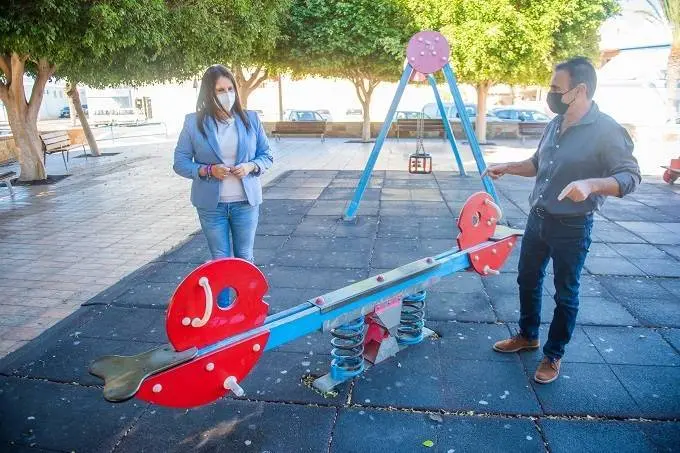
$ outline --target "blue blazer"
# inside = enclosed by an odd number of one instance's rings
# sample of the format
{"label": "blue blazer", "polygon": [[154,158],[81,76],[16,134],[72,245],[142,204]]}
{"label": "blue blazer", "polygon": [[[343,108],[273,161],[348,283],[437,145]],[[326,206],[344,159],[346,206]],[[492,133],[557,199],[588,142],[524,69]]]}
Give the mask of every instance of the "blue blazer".
{"label": "blue blazer", "polygon": [[[196,113],[187,114],[174,153],[174,163],[173,168],[176,173],[192,180],[191,199],[192,204],[198,208],[215,209],[219,202],[220,181],[214,178],[206,179],[200,178],[198,173],[200,165],[215,164],[224,164],[221,158],[219,146],[216,135],[216,126],[214,121],[208,117],[204,118],[205,137],[198,128]],[[256,163],[260,170],[245,176],[242,181],[248,202],[251,206],[258,206],[262,201],[262,189],[259,176],[273,165],[273,158],[267,137],[262,124],[256,112],[245,111],[251,126],[248,130],[238,115],[234,116],[238,134],[238,143],[236,164],[251,162]]]}

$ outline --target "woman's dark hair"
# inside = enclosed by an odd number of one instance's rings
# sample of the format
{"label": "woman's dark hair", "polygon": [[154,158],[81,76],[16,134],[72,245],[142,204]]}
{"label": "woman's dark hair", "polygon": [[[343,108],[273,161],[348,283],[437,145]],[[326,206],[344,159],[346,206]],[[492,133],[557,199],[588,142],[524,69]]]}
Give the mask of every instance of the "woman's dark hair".
{"label": "woman's dark hair", "polygon": [[240,117],[247,130],[250,126],[247,116],[240,103],[240,97],[235,79],[232,73],[223,65],[216,64],[209,67],[205,72],[202,78],[196,106],[198,128],[204,137],[206,136],[204,125],[204,120],[207,115],[213,121],[217,122],[217,112],[222,111],[231,117],[231,112],[226,111],[224,107],[219,102],[215,94],[215,88],[217,80],[221,77],[226,77],[232,82],[236,94],[236,98],[231,110]]}

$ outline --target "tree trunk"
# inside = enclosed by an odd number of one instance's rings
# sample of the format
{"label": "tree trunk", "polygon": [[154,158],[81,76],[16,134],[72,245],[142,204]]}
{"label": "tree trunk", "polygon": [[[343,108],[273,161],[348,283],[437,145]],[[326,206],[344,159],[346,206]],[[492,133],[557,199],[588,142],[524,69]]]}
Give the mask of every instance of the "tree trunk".
{"label": "tree trunk", "polygon": [[245,73],[244,68],[240,65],[233,65],[232,68],[235,80],[238,88],[241,105],[243,109],[247,109],[248,98],[252,92],[256,89],[269,77],[269,73],[266,68],[259,66],[255,68],[248,78]]}
{"label": "tree trunk", "polygon": [[45,86],[47,82],[54,72],[56,67],[43,58],[36,62],[38,71],[34,83],[29,102],[26,101],[23,81],[25,66],[28,56],[14,53],[10,54],[0,55],[0,70],[4,75],[5,81],[0,83],[0,98],[6,106],[8,120],[18,152],[18,158],[21,172],[19,177],[20,181],[30,181],[43,180],[47,178],[43,157],[42,145],[37,126],[37,120]]}
{"label": "tree trunk", "polygon": [[372,93],[379,83],[379,81],[361,76],[351,78],[352,83],[354,84],[357,95],[362,106],[363,121],[362,126],[362,141],[367,142],[371,141],[370,101],[371,102]]}
{"label": "tree trunk", "polygon": [[283,121],[284,112],[283,105],[283,97],[282,82],[282,78],[280,74],[278,77],[278,93],[279,115],[279,121]]}
{"label": "tree trunk", "polygon": [[[88,119],[84,113],[77,88],[77,82],[67,84],[67,93],[73,104],[79,118],[89,147],[92,154],[99,157],[101,154],[98,145],[90,127]],[[75,113],[71,114],[75,116]]]}
{"label": "tree trunk", "polygon": [[680,81],[680,30],[674,32],[679,35],[673,41],[667,65],[667,88],[668,104],[671,114],[673,115],[671,119],[675,120],[678,114],[678,109],[677,86]]}
{"label": "tree trunk", "polygon": [[475,131],[479,144],[485,144],[486,142],[487,123],[486,118],[487,109],[486,104],[488,92],[491,86],[491,82],[481,82],[476,85],[477,93],[477,105],[476,126]]}
{"label": "tree trunk", "polygon": [[19,179],[22,181],[31,181],[44,180],[47,178],[46,169],[43,160],[43,154],[42,145],[37,127],[37,120],[31,120],[10,102],[7,108],[8,120],[15,144],[18,151],[18,159],[20,166],[20,174]]}

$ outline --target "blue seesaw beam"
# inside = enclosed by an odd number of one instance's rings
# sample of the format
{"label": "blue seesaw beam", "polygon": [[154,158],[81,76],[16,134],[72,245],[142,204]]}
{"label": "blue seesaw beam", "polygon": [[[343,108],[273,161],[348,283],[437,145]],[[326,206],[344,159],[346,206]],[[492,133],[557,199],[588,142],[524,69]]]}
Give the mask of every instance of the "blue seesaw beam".
{"label": "blue seesaw beam", "polygon": [[270,334],[264,350],[268,351],[316,331],[325,331],[329,325],[339,318],[348,317],[353,318],[372,311],[377,304],[387,301],[396,296],[406,296],[417,292],[436,283],[440,278],[472,267],[468,256],[476,250],[489,246],[489,242],[485,242],[469,249],[463,250],[455,248],[442,253],[434,257],[431,263],[423,259],[392,270],[384,274],[384,281],[378,284],[375,276],[321,296],[328,303],[318,306],[312,299],[282,312],[267,317],[263,325],[229,338],[199,349],[196,359],[200,357],[268,330]]}
{"label": "blue seesaw beam", "polygon": [[466,174],[459,150],[457,146],[453,132],[448,118],[446,112],[446,110],[440,97],[435,78],[430,73],[427,77],[430,85],[433,89],[433,91],[447,137],[454,155],[461,176],[466,176]]}

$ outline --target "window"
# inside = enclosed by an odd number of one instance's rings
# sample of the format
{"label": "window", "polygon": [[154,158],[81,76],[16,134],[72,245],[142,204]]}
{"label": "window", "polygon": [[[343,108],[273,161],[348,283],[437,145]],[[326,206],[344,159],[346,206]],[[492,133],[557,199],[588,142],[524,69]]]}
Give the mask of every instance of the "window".
{"label": "window", "polygon": [[511,112],[506,110],[499,110],[501,111],[496,111],[495,114],[498,118],[503,119],[511,119]]}
{"label": "window", "polygon": [[550,118],[546,115],[542,113],[538,112],[533,112],[533,120],[538,121],[550,121]]}
{"label": "window", "polygon": [[59,91],[55,89],[53,92],[53,97],[56,98],[57,98],[57,91]]}

